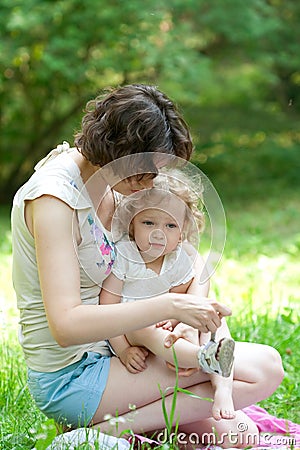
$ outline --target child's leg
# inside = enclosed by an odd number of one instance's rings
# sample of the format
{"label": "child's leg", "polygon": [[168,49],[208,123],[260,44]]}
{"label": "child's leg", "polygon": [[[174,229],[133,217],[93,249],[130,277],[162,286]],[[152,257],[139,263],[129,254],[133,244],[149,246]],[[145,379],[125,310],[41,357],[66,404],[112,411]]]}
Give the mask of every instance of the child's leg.
{"label": "child's leg", "polygon": [[[164,341],[166,337],[170,332],[161,328],[157,328],[155,325],[125,334],[128,340],[131,345],[143,346],[150,350],[154,354],[162,358],[166,361],[174,364],[173,352],[172,348],[166,348],[164,345]],[[184,368],[198,368],[199,366],[198,356],[199,348],[199,344],[197,345],[184,339],[179,339],[175,342],[174,347],[179,367]],[[196,337],[199,331],[195,330]]]}
{"label": "child's leg", "polygon": [[[218,374],[228,378],[230,376],[233,360],[234,342],[232,339],[224,338],[217,342],[210,341],[204,346],[200,346],[190,342],[185,339],[178,339],[174,345],[179,367],[184,368],[196,368],[200,367],[205,373]],[[174,364],[173,353],[172,348],[165,348],[164,341],[167,335],[169,335],[169,331],[153,326],[129,333],[126,336],[131,345],[144,346],[156,355],[161,357],[166,361]]]}
{"label": "child's leg", "polygon": [[[214,391],[214,402],[212,410],[212,415],[215,420],[228,419],[233,419],[236,415],[232,395],[232,385],[233,381],[231,375],[228,379],[211,373],[210,378]],[[199,338],[200,344],[205,344],[211,339],[219,339],[215,335],[211,335],[211,333],[199,333]]]}
{"label": "child's leg", "polygon": [[215,420],[228,419],[233,419],[236,415],[235,409],[232,396],[232,388],[233,382],[232,378],[225,378],[218,375],[211,374],[210,377],[211,382],[214,392],[214,403],[212,409],[212,415]]}

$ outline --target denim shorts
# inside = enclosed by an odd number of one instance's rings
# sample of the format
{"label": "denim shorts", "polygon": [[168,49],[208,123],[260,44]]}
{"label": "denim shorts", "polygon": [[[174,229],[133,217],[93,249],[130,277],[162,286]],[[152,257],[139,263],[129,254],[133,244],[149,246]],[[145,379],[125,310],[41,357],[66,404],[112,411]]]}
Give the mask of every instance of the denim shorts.
{"label": "denim shorts", "polygon": [[86,352],[81,360],[55,372],[37,372],[28,368],[28,384],[29,390],[37,406],[47,417],[52,418],[58,423],[62,423],[74,427],[80,427],[88,425],[96,412],[106,386],[108,376],[110,367],[110,357],[93,352]]}

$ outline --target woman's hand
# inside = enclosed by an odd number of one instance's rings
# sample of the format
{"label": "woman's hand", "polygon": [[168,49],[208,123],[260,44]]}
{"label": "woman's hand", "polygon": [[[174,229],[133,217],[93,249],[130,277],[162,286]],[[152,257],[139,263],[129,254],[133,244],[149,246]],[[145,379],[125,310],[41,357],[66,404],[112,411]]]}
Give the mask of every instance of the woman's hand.
{"label": "woman's hand", "polygon": [[203,333],[214,332],[221,326],[221,319],[226,316],[230,316],[232,313],[230,308],[218,302],[214,299],[210,299],[205,297],[199,298],[198,296],[190,294],[184,294],[184,298],[179,294],[175,294],[173,299],[174,317],[184,323],[186,323]]}
{"label": "woman's hand", "polygon": [[119,355],[120,360],[130,373],[136,374],[142,372],[147,368],[146,359],[149,353],[145,348],[136,346],[130,346],[123,350]]}

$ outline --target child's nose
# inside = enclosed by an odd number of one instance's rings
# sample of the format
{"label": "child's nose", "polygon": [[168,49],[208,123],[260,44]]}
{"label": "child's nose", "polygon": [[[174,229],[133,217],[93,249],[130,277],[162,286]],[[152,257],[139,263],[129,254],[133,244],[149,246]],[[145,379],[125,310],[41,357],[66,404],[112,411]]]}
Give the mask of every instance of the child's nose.
{"label": "child's nose", "polygon": [[154,238],[161,241],[165,241],[166,238],[164,233],[162,229],[158,228],[154,229],[156,230],[153,230],[152,234],[153,238]]}

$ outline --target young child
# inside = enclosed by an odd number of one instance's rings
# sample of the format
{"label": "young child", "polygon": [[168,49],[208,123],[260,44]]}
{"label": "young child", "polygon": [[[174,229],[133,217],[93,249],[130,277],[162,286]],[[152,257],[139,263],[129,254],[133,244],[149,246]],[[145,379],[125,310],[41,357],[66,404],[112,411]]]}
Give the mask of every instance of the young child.
{"label": "young child", "polygon": [[[154,188],[138,192],[125,199],[117,209],[112,226],[117,256],[112,272],[104,282],[100,296],[100,304],[134,301],[151,297],[167,292],[203,294],[203,288],[199,283],[198,292],[191,291],[191,284],[194,277],[193,258],[197,253],[190,250],[193,235],[199,235],[204,226],[204,214],[198,209],[199,197],[177,176],[166,175],[157,177]],[[209,374],[215,394],[213,409],[213,417],[218,420],[223,419],[235,418],[232,396],[232,379],[231,374],[233,362],[234,341],[226,337],[215,343],[214,336],[208,341],[208,334],[200,333],[200,342],[198,330],[194,330],[194,343],[180,338],[174,345],[179,368],[198,368]],[[131,373],[138,373],[146,369],[145,361],[149,350],[169,363],[174,363],[172,348],[164,347],[164,340],[167,333],[178,325],[178,321],[171,319],[149,327],[110,339],[110,343],[115,353]]]}

